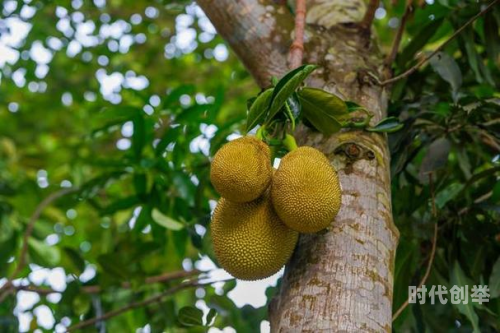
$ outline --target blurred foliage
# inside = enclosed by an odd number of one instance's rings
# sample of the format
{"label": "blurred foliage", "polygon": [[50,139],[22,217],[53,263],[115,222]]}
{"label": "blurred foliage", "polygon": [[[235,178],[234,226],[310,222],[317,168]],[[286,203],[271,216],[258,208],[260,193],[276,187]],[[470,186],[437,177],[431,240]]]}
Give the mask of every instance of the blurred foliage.
{"label": "blurred foliage", "polygon": [[[437,332],[454,331],[467,332],[471,331],[492,332],[500,330],[500,300],[498,296],[499,274],[492,271],[500,269],[500,95],[500,53],[500,9],[497,5],[493,10],[480,18],[455,39],[425,67],[393,85],[388,115],[398,117],[405,125],[404,129],[389,136],[392,157],[391,164],[394,219],[401,235],[396,257],[394,296],[393,308],[395,312],[407,298],[409,285],[417,286],[424,275],[431,250],[434,223],[439,223],[436,255],[427,286],[442,285],[449,288],[457,282],[457,275],[469,285],[469,292],[473,285],[490,285],[491,301],[482,305],[469,302],[466,310],[455,304],[436,304],[410,305],[394,323],[394,331],[432,331]],[[436,1],[415,10],[406,27],[402,45],[393,67],[395,74],[401,73],[416,63],[425,53],[433,50],[490,2],[456,1]],[[381,28],[394,17],[400,17],[404,11],[404,0],[393,6],[386,0],[387,13],[384,19],[375,21],[381,38],[388,43],[395,34]],[[436,204],[437,217],[432,217],[432,200]]]}
{"label": "blurred foliage", "polygon": [[[74,323],[147,298],[178,284],[180,282],[146,283],[146,278],[193,267],[202,255],[213,258],[206,233],[211,209],[217,196],[209,182],[209,157],[233,134],[243,132],[246,118],[245,101],[259,91],[249,75],[216,34],[203,13],[190,1],[72,0],[50,1],[3,1],[0,35],[8,36],[12,21],[30,27],[26,39],[6,47],[20,58],[1,67],[0,107],[0,278],[12,274],[26,225],[35,208],[44,198],[64,187],[76,187],[79,191],[60,199],[42,212],[29,243],[29,264],[20,274],[24,284],[33,283],[34,271],[40,268],[63,268],[68,282],[61,299],[42,296],[28,313],[43,305],[49,307],[57,323]],[[472,304],[465,310],[455,305],[410,305],[395,322],[395,331],[472,331],[473,327],[485,332],[500,331],[500,95],[498,91],[500,76],[500,8],[496,8],[451,42],[433,62],[393,86],[388,113],[406,125],[403,130],[389,135],[392,158],[394,219],[401,233],[395,269],[394,310],[408,298],[408,285],[417,285],[424,274],[430,251],[434,222],[431,197],[435,197],[439,235],[434,266],[427,284],[451,286],[458,280],[473,284],[489,284],[492,299],[484,305]],[[205,331],[204,324],[219,328],[230,326],[241,332],[256,332],[266,317],[266,308],[238,307],[226,295],[235,285],[233,281],[195,289],[186,289],[146,307],[136,308],[104,323],[109,332],[133,331],[148,324],[151,332]],[[416,8],[405,29],[400,52],[392,68],[397,74],[412,66],[423,53],[433,50],[488,2],[441,0]],[[375,26],[381,49],[388,52],[406,1],[385,1],[379,11]],[[17,297],[10,296],[0,304],[0,332],[18,332]],[[81,291],[87,286],[100,286],[101,292],[95,295]],[[29,330],[54,331],[40,326],[33,318]],[[213,309],[202,314],[195,306]],[[40,287],[51,285],[45,280]]]}

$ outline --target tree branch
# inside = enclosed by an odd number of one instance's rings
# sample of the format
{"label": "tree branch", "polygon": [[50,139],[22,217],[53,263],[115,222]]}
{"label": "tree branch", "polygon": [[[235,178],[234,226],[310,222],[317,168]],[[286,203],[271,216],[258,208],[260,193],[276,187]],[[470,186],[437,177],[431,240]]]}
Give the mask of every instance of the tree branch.
{"label": "tree branch", "polygon": [[180,284],[165,291],[156,295],[146,299],[138,302],[133,302],[127,305],[117,309],[109,312],[101,316],[96,317],[83,321],[68,328],[67,332],[75,331],[94,324],[101,321],[106,320],[119,315],[130,310],[141,307],[145,306],[161,301],[165,297],[173,294],[183,289],[206,285],[218,282],[225,282],[233,279],[232,278],[225,280],[217,281],[201,282],[198,280],[185,282]]}
{"label": "tree branch", "polygon": [[413,0],[407,0],[407,5],[406,3],[405,11],[401,19],[401,21],[393,41],[393,45],[392,46],[391,51],[387,56],[384,62],[385,67],[390,67],[395,59],[398,52],[401,41],[407,21],[410,15],[413,11],[413,7],[412,4]]}
{"label": "tree branch", "polygon": [[379,6],[380,0],[370,0],[368,7],[362,20],[359,24],[361,28],[365,30],[369,30],[373,22],[375,15],[375,13]]}
{"label": "tree branch", "polygon": [[35,210],[31,216],[23,236],[23,245],[19,257],[18,265],[14,271],[10,276],[7,281],[0,289],[0,302],[4,300],[10,292],[13,285],[12,282],[16,277],[22,270],[26,265],[26,260],[28,249],[28,241],[33,232],[34,226],[36,222],[39,218],[44,209],[58,199],[68,194],[78,191],[78,188],[65,188],[53,193],[48,196],[37,206]]}
{"label": "tree branch", "polygon": [[[144,284],[151,284],[171,281],[177,279],[191,277],[200,274],[201,272],[197,270],[193,270],[191,271],[185,271],[169,272],[156,276],[149,277],[145,279]],[[86,286],[82,288],[84,292],[92,294],[103,292],[100,286]],[[126,289],[131,288],[131,282],[122,282],[121,287]]]}
{"label": "tree branch", "polygon": [[302,64],[304,51],[304,32],[305,26],[306,8],[306,4],[305,0],[296,0],[295,21],[295,37],[293,42],[290,48],[290,56],[289,61],[290,65],[290,69],[294,69],[298,67]]}
{"label": "tree branch", "polygon": [[[178,279],[191,277],[199,274],[203,272],[196,270],[186,271],[169,272],[156,276],[149,277],[145,279],[144,284],[147,285],[172,281]],[[28,285],[24,286],[12,286],[11,288],[18,291],[20,290],[25,291],[33,292],[37,293],[41,295],[46,295],[54,293],[63,293],[62,291],[58,291],[51,288],[40,287],[32,285]],[[80,290],[88,294],[97,294],[103,292],[102,288],[97,285],[93,286],[83,286]],[[124,282],[121,284],[121,288],[128,289],[132,287],[129,282]]]}
{"label": "tree branch", "polygon": [[496,4],[500,1],[500,0],[493,0],[489,5],[474,16],[462,26],[458,29],[444,42],[436,49],[431,53],[418,62],[418,63],[406,71],[399,75],[390,79],[378,83],[383,86],[393,83],[407,77],[413,73],[424,64],[428,61],[445,47],[450,42],[456,37],[466,28],[470,25],[476,20],[487,12]]}

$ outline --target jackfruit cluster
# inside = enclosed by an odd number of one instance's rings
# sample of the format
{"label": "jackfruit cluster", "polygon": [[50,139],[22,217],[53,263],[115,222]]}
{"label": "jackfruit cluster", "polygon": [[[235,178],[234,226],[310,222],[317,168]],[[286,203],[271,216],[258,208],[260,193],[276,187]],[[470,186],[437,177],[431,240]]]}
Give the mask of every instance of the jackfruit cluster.
{"label": "jackfruit cluster", "polygon": [[340,208],[340,187],[337,175],[327,159],[322,153],[312,147],[301,147],[287,154],[282,160],[278,170],[273,172],[270,149],[265,143],[255,137],[244,137],[224,145],[216,154],[212,163],[210,175],[212,183],[221,196],[213,214],[211,228],[214,251],[220,266],[235,277],[244,280],[256,280],[265,278],[278,272],[290,258],[298,240],[299,232],[307,233],[319,231],[329,226]]}

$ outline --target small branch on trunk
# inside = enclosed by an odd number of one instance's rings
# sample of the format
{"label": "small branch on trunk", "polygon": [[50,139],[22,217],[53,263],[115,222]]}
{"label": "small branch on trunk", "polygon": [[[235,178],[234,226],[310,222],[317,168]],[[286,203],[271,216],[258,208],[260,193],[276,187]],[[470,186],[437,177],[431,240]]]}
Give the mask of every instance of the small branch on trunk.
{"label": "small branch on trunk", "polygon": [[496,4],[500,1],[500,0],[493,0],[489,5],[474,16],[462,26],[458,29],[444,42],[436,49],[433,52],[426,56],[415,65],[406,71],[399,75],[390,79],[385,80],[378,83],[383,86],[390,84],[405,78],[412,74],[424,64],[428,61],[445,47],[450,42],[456,37],[466,28],[470,25],[476,20],[490,10]]}
{"label": "small branch on trunk", "polygon": [[306,0],[296,0],[295,21],[295,37],[293,42],[290,48],[289,65],[290,69],[298,68],[302,63],[304,51],[304,33],[305,27],[306,5]]}
{"label": "small branch on trunk", "polygon": [[360,27],[365,30],[369,30],[373,22],[375,15],[375,13],[379,6],[380,2],[380,0],[370,0],[368,7],[362,20],[359,24]]}
{"label": "small branch on trunk", "polygon": [[35,223],[39,218],[44,209],[58,199],[68,194],[78,191],[78,188],[65,188],[53,193],[48,196],[38,205],[33,213],[30,218],[23,237],[23,245],[19,257],[17,266],[13,273],[9,276],[8,280],[0,289],[0,302],[4,300],[10,292],[13,285],[12,282],[16,277],[22,270],[26,265],[26,260],[28,249],[28,241],[33,232]]}
{"label": "small branch on trunk", "polygon": [[138,302],[133,302],[127,305],[117,309],[109,312],[103,315],[79,322],[79,323],[72,326],[67,329],[67,332],[71,332],[97,323],[98,322],[106,320],[119,315],[133,309],[149,305],[153,303],[160,302],[164,297],[172,295],[181,290],[189,288],[201,286],[218,282],[225,282],[233,279],[228,279],[226,280],[217,281],[201,282],[198,280],[190,281],[182,283],[163,292]]}
{"label": "small branch on trunk", "polygon": [[407,0],[407,2],[403,16],[401,17],[401,21],[393,41],[391,52],[387,56],[384,62],[385,68],[390,68],[397,55],[407,21],[413,12],[413,8],[412,4],[413,0]]}

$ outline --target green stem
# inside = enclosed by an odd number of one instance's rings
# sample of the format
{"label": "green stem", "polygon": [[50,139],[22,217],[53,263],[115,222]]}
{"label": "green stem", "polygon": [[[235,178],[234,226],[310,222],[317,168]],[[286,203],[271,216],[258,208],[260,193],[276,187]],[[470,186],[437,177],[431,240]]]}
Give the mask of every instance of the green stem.
{"label": "green stem", "polygon": [[295,138],[291,135],[290,134],[286,134],[285,138],[282,142],[284,147],[290,152],[298,148]]}
{"label": "green stem", "polygon": [[360,108],[356,111],[361,111],[366,114],[366,117],[360,122],[355,122],[351,120],[346,121],[341,123],[342,128],[352,128],[363,129],[369,126],[369,124],[374,115],[370,112],[364,108]]}
{"label": "green stem", "polygon": [[262,124],[261,128],[260,126],[256,133],[256,138],[260,139],[258,140],[263,140],[264,138],[264,134],[265,128]]}
{"label": "green stem", "polygon": [[288,116],[291,122],[292,130],[292,132],[295,131],[295,120],[293,114],[291,110],[288,102],[285,102],[285,106],[287,113]]}

